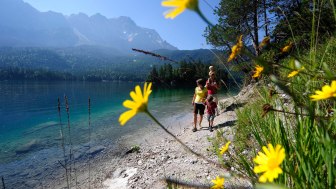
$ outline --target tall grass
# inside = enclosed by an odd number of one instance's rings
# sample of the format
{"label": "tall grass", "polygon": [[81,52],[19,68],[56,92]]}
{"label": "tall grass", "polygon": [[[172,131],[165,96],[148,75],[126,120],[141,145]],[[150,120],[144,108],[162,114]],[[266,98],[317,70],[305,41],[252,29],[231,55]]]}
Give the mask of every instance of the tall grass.
{"label": "tall grass", "polygon": [[[218,153],[219,147],[227,142],[221,133],[213,137],[214,150],[217,154],[221,163],[228,168],[233,167],[238,169],[235,174],[246,177],[258,188],[286,187],[291,188],[327,188],[332,189],[336,188],[336,118],[335,114],[336,108],[336,97],[317,101],[311,101],[310,96],[336,79],[336,39],[332,36],[322,41],[319,35],[319,25],[320,13],[315,16],[314,11],[324,4],[313,1],[313,11],[311,43],[308,50],[301,49],[297,46],[291,53],[285,54],[287,58],[274,61],[274,50],[259,57],[251,57],[255,63],[264,67],[263,76],[260,80],[261,86],[257,87],[255,93],[258,97],[243,108],[235,110],[238,117],[234,147],[226,154],[229,160],[223,161],[223,155]],[[281,166],[283,172],[275,181],[276,185],[258,185],[259,177],[254,171],[254,158],[263,147],[268,144],[280,144],[285,150],[286,157]],[[299,73],[293,77],[288,76],[293,70]],[[294,36],[290,40],[295,42]],[[333,6],[334,2],[330,1]],[[335,21],[336,15],[334,10]]]}
{"label": "tall grass", "polygon": [[[253,171],[254,164],[253,159],[261,149],[261,147],[270,143],[274,145],[279,144],[285,148],[286,157],[282,165],[283,172],[275,182],[284,186],[291,188],[336,188],[336,118],[334,112],[336,108],[335,98],[314,102],[309,98],[316,90],[320,90],[324,85],[329,84],[336,78],[334,71],[336,67],[336,39],[332,37],[322,44],[314,44],[318,42],[312,38],[314,45],[305,53],[301,52],[300,56],[294,55],[280,62],[283,67],[278,67],[275,73],[267,72],[262,80],[263,85],[257,89],[258,98],[243,108],[236,111],[238,116],[237,126],[237,130],[234,143],[235,147],[232,151],[228,153],[231,159],[223,164],[230,167],[238,167],[241,171],[236,173],[247,177],[251,180],[253,184],[258,183],[258,176]],[[292,71],[303,67],[305,68],[292,78],[288,78],[288,74]],[[218,145],[226,142],[220,134],[214,139]],[[244,151],[249,153],[247,155],[242,153]],[[275,90],[277,94],[273,94]]]}

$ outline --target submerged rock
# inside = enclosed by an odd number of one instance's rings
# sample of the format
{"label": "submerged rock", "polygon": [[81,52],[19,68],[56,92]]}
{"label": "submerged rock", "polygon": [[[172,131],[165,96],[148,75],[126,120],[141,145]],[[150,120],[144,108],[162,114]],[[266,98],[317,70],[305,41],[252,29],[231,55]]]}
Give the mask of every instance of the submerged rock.
{"label": "submerged rock", "polygon": [[105,149],[107,147],[103,146],[94,146],[96,147],[91,147],[90,151],[89,149],[87,153],[93,156],[99,153]]}
{"label": "submerged rock", "polygon": [[16,150],[16,153],[19,154],[26,153],[33,150],[39,146],[40,144],[40,142],[38,140],[34,139],[29,142],[23,145]]}

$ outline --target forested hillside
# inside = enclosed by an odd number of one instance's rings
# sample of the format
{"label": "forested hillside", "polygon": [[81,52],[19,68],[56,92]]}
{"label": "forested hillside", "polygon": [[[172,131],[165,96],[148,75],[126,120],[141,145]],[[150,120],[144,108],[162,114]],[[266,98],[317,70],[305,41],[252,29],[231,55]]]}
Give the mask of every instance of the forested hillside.
{"label": "forested hillside", "polygon": [[[54,48],[10,47],[0,48],[0,79],[3,80],[23,79],[42,80],[115,80],[134,81],[142,81],[146,79],[148,74],[155,66],[159,67],[170,62],[154,57],[145,55],[137,52],[126,54],[112,48],[89,46],[82,46],[70,48]],[[164,50],[156,51],[163,55],[169,57],[177,62],[182,61],[197,61],[206,64],[210,64],[216,61],[215,53],[221,53],[218,51],[214,52],[199,49],[194,51]],[[178,67],[180,63],[174,63],[173,67]]]}

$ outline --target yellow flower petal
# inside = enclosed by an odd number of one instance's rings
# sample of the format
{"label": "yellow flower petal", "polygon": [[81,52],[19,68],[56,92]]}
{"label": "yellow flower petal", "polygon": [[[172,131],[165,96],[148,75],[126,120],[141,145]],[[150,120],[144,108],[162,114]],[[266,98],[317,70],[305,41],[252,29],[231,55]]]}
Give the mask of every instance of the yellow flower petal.
{"label": "yellow flower petal", "polygon": [[264,183],[267,181],[267,177],[264,175],[263,175],[259,177],[259,182]]}
{"label": "yellow flower petal", "polygon": [[299,73],[299,71],[295,70],[293,71],[290,73],[289,73],[287,77],[289,77],[287,78],[293,77]]}
{"label": "yellow flower petal", "polygon": [[161,5],[167,7],[176,7],[170,10],[165,13],[165,18],[169,18],[173,19],[177,16],[185,11],[185,9],[189,9],[195,11],[199,10],[198,9],[198,0],[169,0],[161,2]]}
{"label": "yellow flower petal", "polygon": [[152,91],[151,89],[152,83],[145,83],[143,92],[142,92],[140,87],[138,84],[135,88],[135,90],[130,92],[130,95],[132,99],[132,101],[130,100],[126,100],[123,102],[123,106],[129,109],[131,109],[125,112],[120,115],[119,120],[120,124],[123,125],[138,113],[141,112],[145,112],[149,110],[147,110],[148,98]]}
{"label": "yellow flower petal", "polygon": [[[274,154],[275,151],[272,144],[269,143],[268,146],[270,154]],[[263,147],[263,149],[264,149],[264,148]]]}
{"label": "yellow flower petal", "polygon": [[212,181],[214,185],[210,188],[213,189],[224,189],[224,185],[225,179],[217,176],[216,179],[212,180]]}
{"label": "yellow flower petal", "polygon": [[144,99],[146,103],[148,100],[148,98],[152,91],[151,89],[152,85],[152,83],[149,83],[148,86],[146,82],[144,88]]}
{"label": "yellow flower petal", "polygon": [[332,81],[331,86],[332,89],[336,89],[336,81]]}
{"label": "yellow flower petal", "polygon": [[170,0],[168,1],[164,1],[160,4],[163,6],[168,7],[178,7],[183,5],[183,1]]}
{"label": "yellow flower petal", "polygon": [[228,141],[225,145],[220,148],[220,154],[223,155],[228,149],[231,142],[232,141]]}
{"label": "yellow flower petal", "polygon": [[243,47],[242,35],[241,34],[238,40],[237,44],[232,47],[230,57],[229,55],[228,62],[229,62],[235,58],[236,56],[240,54],[241,50]]}
{"label": "yellow flower petal", "polygon": [[263,146],[262,148],[265,153],[259,152],[257,153],[259,154],[255,157],[253,161],[258,165],[254,167],[253,171],[258,174],[259,173],[263,173],[259,178],[259,182],[267,182],[267,179],[270,183],[271,182],[275,181],[273,180],[279,177],[277,176],[282,173],[282,168],[281,170],[280,165],[283,161],[285,157],[285,152],[281,145],[276,145],[275,149],[272,144],[268,144],[268,148],[265,147],[267,146]]}
{"label": "yellow flower petal", "polygon": [[141,100],[134,91],[131,91],[130,94],[131,97],[134,102],[136,102],[140,103]]}
{"label": "yellow flower petal", "polygon": [[119,121],[122,126],[126,124],[125,123],[131,119],[131,118],[135,116],[137,112],[133,110],[128,110],[130,111],[127,111],[120,115],[119,120]]}
{"label": "yellow flower petal", "polygon": [[174,9],[173,9],[166,12],[165,14],[165,18],[168,19],[168,18],[173,19],[177,16],[183,12],[184,12],[185,8],[183,7],[179,7]]}
{"label": "yellow flower petal", "polygon": [[261,76],[261,74],[264,69],[264,67],[257,65],[256,65],[255,69],[254,73],[255,72],[253,76],[251,77],[256,78],[257,78]]}
{"label": "yellow flower petal", "polygon": [[127,100],[126,99],[123,103],[123,106],[130,109],[136,108],[136,107],[138,104],[133,101]]}
{"label": "yellow flower petal", "polygon": [[141,89],[139,85],[137,85],[135,89],[135,93],[136,93],[137,100],[139,100],[143,99],[143,97]]}
{"label": "yellow flower petal", "polygon": [[270,40],[270,38],[271,37],[268,36],[264,37],[264,38],[261,43],[260,42],[259,48],[261,48],[269,44]]}
{"label": "yellow flower petal", "polygon": [[253,171],[256,173],[260,173],[264,172],[268,170],[267,166],[263,165],[259,165],[259,166],[254,167]]}
{"label": "yellow flower petal", "polygon": [[333,81],[332,81],[331,85],[326,85],[322,87],[322,91],[315,91],[315,95],[311,95],[310,97],[312,101],[322,100],[334,97],[336,97],[336,80],[335,80]]}
{"label": "yellow flower petal", "polygon": [[283,53],[286,53],[290,51],[293,45],[293,44],[291,41],[290,43],[281,49],[282,54]]}

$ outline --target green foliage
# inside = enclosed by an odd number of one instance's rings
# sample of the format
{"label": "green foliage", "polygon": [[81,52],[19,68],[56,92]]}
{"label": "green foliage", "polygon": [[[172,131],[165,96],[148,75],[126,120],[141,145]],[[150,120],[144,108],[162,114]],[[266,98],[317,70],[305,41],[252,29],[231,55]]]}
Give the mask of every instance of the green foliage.
{"label": "green foliage", "polygon": [[312,43],[316,44],[316,42],[320,40],[328,37],[333,36],[336,29],[336,23],[335,19],[331,15],[333,14],[333,10],[331,5],[332,1],[311,1],[297,1],[279,0],[278,4],[279,6],[273,8],[272,11],[278,18],[278,22],[277,22],[272,35],[276,42],[280,43],[284,41],[289,38],[294,41],[295,41],[298,48],[305,49],[309,48]]}
{"label": "green foliage", "polygon": [[253,45],[255,53],[259,55],[259,37],[263,32],[265,36],[269,35],[268,28],[269,23],[268,14],[270,5],[267,0],[257,1],[259,0],[224,0],[226,1],[221,1],[219,6],[215,10],[215,14],[219,17],[218,24],[213,27],[208,27],[206,30],[205,35],[207,38],[207,42],[215,46],[221,48],[231,49],[232,42],[236,43],[235,42],[239,35],[243,35],[245,41],[250,41]]}
{"label": "green foliage", "polygon": [[140,151],[140,147],[141,146],[136,145],[132,146],[127,152],[126,150],[126,154],[135,153],[139,153]]}
{"label": "green foliage", "polygon": [[[157,84],[166,85],[170,86],[170,85],[174,86],[179,85],[179,86],[186,85],[194,85],[197,79],[202,78],[205,80],[209,77],[209,64],[202,63],[201,61],[195,61],[189,62],[185,61],[181,61],[178,66],[173,67],[171,64],[165,64],[158,69],[154,66],[147,77],[147,81],[153,82]],[[221,65],[217,65],[213,67],[215,67],[217,78],[221,79],[225,81],[228,86],[233,83],[228,77],[227,73]]]}

